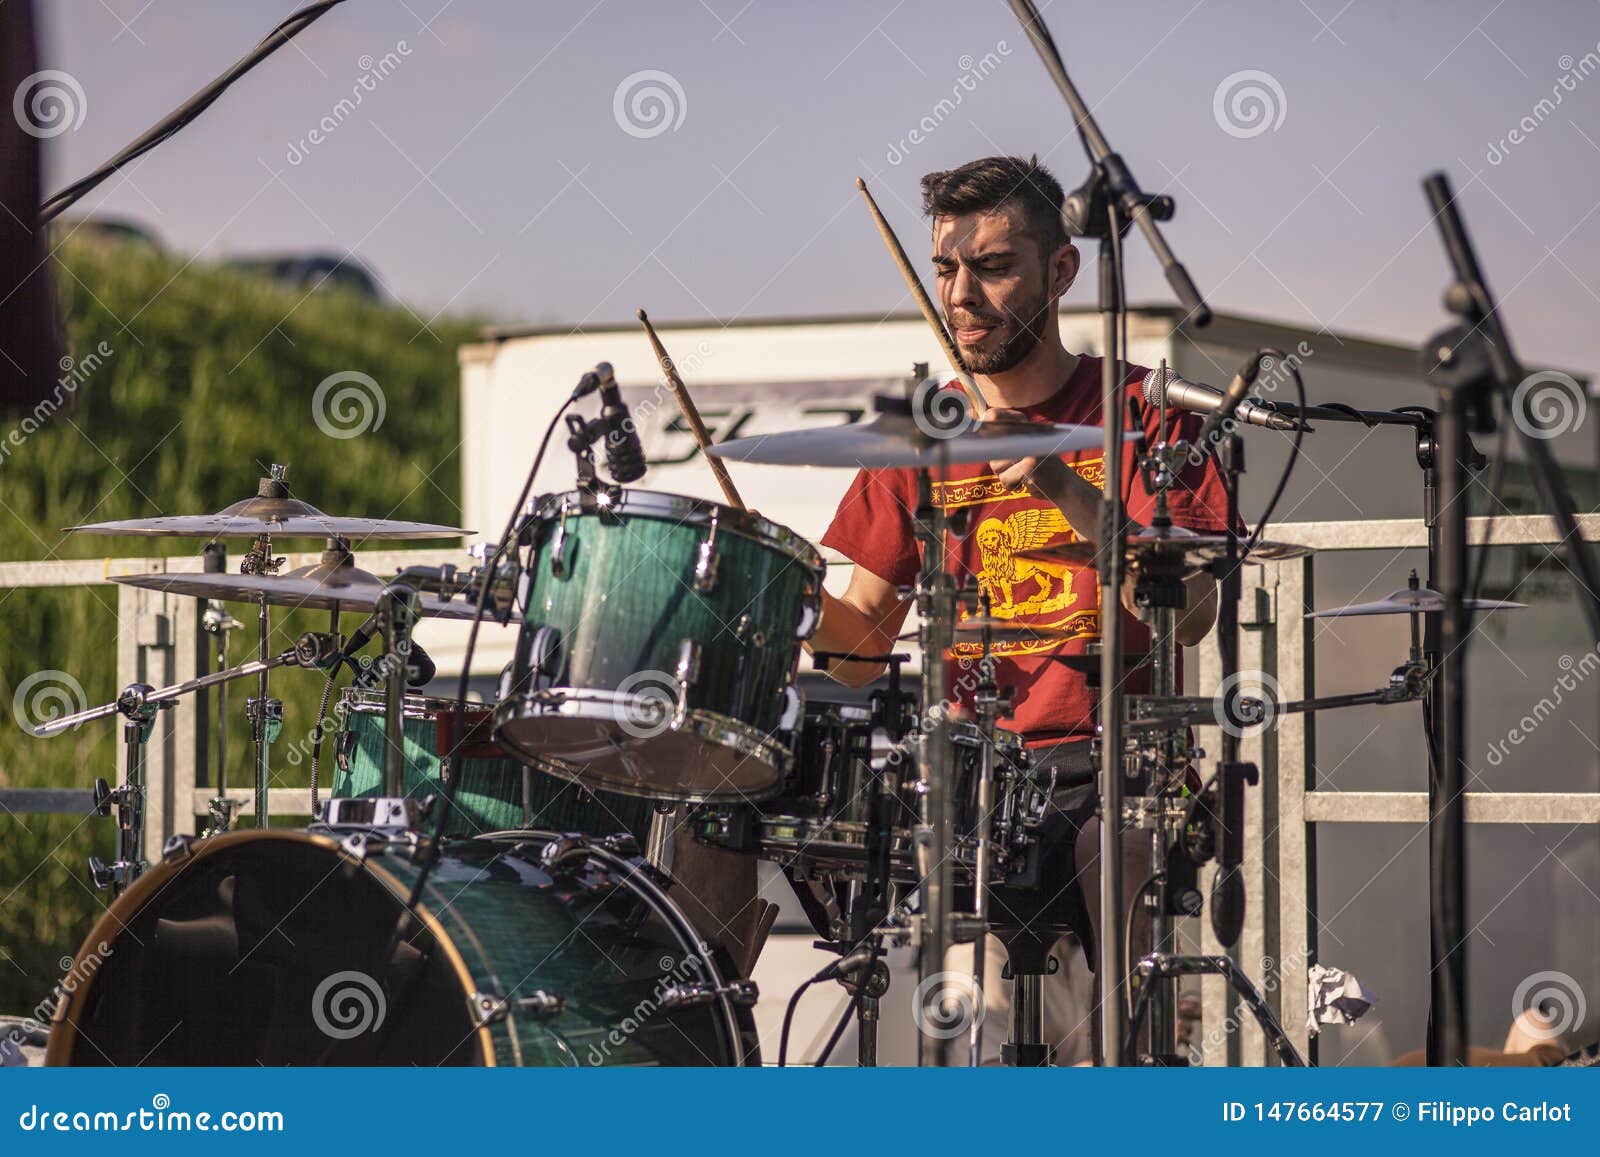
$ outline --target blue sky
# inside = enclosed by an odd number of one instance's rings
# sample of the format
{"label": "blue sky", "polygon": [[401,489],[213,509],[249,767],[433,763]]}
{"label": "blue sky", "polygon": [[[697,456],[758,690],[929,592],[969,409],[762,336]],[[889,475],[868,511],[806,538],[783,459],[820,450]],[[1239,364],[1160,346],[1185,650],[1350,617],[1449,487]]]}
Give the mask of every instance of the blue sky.
{"label": "blue sky", "polygon": [[[1005,3],[932,0],[597,0],[348,0],[242,82],[199,121],[88,203],[151,225],[172,248],[207,259],[244,252],[311,247],[356,250],[424,319],[440,309],[483,311],[503,320],[568,324],[624,321],[641,304],[662,319],[902,311],[910,305],[851,185],[864,174],[915,256],[925,245],[916,207],[919,174],[995,151],[1038,152],[1070,186],[1086,169],[1064,109]],[[1131,0],[1098,5],[1057,0],[1044,11],[1078,84],[1142,182],[1179,199],[1169,237],[1214,306],[1415,343],[1437,326],[1446,271],[1418,183],[1425,171],[1448,168],[1524,356],[1593,371],[1600,349],[1600,69],[1600,7],[1589,0]],[[70,72],[85,93],[82,123],[45,143],[50,188],[84,172],[246,51],[294,5],[247,0],[61,0],[44,5],[42,65]],[[1169,300],[1149,253],[1132,246],[1133,299]],[[628,120],[628,94],[643,84],[667,95],[666,121]],[[1267,125],[1228,112],[1228,93],[1253,84],[1271,104]]]}

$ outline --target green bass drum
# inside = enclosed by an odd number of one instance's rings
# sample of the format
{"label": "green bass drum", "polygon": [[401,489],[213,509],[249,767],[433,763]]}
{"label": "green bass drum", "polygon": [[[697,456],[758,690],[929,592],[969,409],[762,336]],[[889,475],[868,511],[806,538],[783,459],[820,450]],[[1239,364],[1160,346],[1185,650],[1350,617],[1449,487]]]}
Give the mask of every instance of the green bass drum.
{"label": "green bass drum", "polygon": [[722,1066],[756,1063],[749,983],[731,979],[641,861],[573,837],[521,831],[447,843],[413,914],[404,909],[418,872],[415,836],[392,829],[336,828],[239,832],[169,845],[169,853],[114,901],[74,960],[50,1034],[47,1065],[289,1065]]}
{"label": "green bass drum", "polygon": [[[654,805],[649,801],[590,789],[521,764],[487,738],[487,711],[480,707],[463,713],[468,736],[454,756],[461,772],[454,785],[454,811],[446,826],[446,835],[468,837],[517,827],[605,836],[628,831],[641,849],[647,846]],[[345,692],[336,711],[342,723],[335,745],[334,798],[382,796],[386,709],[383,693],[351,690]],[[434,794],[442,805],[442,767],[451,748],[454,701],[407,695],[404,707],[404,795],[420,800]]]}
{"label": "green bass drum", "polygon": [[531,523],[532,552],[522,591],[526,608],[515,659],[502,684],[495,716],[495,739],[501,746],[557,775],[603,790],[661,800],[746,801],[778,791],[792,760],[793,734],[802,713],[796,678],[802,643],[819,618],[823,569],[817,550],[793,532],[750,513],[706,501],[640,489],[590,494],[575,492],[542,498]]}

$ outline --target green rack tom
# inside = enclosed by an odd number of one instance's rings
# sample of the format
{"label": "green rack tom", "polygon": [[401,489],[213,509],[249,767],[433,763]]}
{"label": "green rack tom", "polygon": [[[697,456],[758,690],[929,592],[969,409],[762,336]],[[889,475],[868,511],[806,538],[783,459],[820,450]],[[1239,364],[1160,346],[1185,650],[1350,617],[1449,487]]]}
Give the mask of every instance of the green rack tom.
{"label": "green rack tom", "polygon": [[[589,789],[522,764],[492,743],[474,737],[488,712],[478,707],[467,713],[468,740],[455,756],[461,772],[454,785],[454,811],[446,825],[446,835],[467,836],[520,827],[605,836],[628,831],[642,848],[646,847],[654,809],[650,801]],[[336,797],[374,797],[382,795],[386,708],[382,693],[352,690],[345,691],[337,709],[342,725],[335,746],[335,770],[332,793]],[[442,768],[449,741],[440,741],[442,719],[446,736],[454,714],[454,701],[407,695],[403,725],[404,751],[404,795],[420,800],[442,792]]]}
{"label": "green rack tom", "polygon": [[759,799],[778,790],[791,763],[794,730],[802,712],[796,681],[801,647],[819,618],[823,569],[818,551],[796,534],[756,515],[708,501],[642,490],[547,495],[534,510],[530,567],[524,576],[525,614],[514,662],[502,681],[494,735],[502,746],[564,778],[625,795],[662,800],[727,801]]}

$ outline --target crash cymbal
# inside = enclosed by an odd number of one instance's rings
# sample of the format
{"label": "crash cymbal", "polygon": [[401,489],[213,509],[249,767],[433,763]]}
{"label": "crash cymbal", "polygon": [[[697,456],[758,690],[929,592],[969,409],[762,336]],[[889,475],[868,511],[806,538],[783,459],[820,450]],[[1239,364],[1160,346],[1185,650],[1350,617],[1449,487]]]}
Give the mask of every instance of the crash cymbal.
{"label": "crash cymbal", "polygon": [[[1146,526],[1126,539],[1127,560],[1136,566],[1142,557],[1182,555],[1192,566],[1196,567],[1225,555],[1228,540],[1225,535],[1195,532],[1176,526],[1159,530]],[[1017,557],[1034,561],[1063,562],[1075,565],[1091,565],[1096,561],[1097,546],[1083,540],[1015,552]],[[1279,561],[1302,557],[1311,553],[1311,548],[1289,543],[1261,541],[1249,553],[1252,561]],[[1245,540],[1239,539],[1241,550]]]}
{"label": "crash cymbal", "polygon": [[1095,426],[999,421],[971,423],[962,431],[931,437],[908,414],[882,413],[870,421],[856,424],[776,433],[734,440],[711,446],[707,452],[718,457],[761,464],[853,468],[932,467],[944,462],[962,464],[1069,453],[1103,445],[1102,428]]}
{"label": "crash cymbal", "polygon": [[212,539],[227,537],[339,537],[353,540],[458,538],[472,531],[436,524],[395,520],[330,515],[290,495],[282,467],[274,465],[272,476],[260,480],[257,496],[233,504],[214,514],[165,516],[94,523],[66,528],[69,532],[161,537],[190,537]]}
{"label": "crash cymbal", "polygon": [[[957,643],[981,642],[984,632],[988,630],[991,642],[1026,642],[1040,640],[1063,639],[1071,637],[1073,633],[1053,628],[1020,624],[1013,620],[988,616],[972,616],[961,620],[954,626]],[[914,631],[898,635],[899,641],[914,641],[920,636]]]}
{"label": "crash cymbal", "polygon": [[[387,582],[353,565],[347,552],[325,550],[322,562],[279,575],[252,575],[202,572],[122,575],[112,576],[111,581],[128,586],[200,598],[259,604],[264,596],[269,605],[297,609],[371,611],[375,609]],[[420,595],[420,612],[423,616],[453,619],[472,619],[475,605],[461,600],[446,602],[431,594]]]}
{"label": "crash cymbal", "polygon": [[[1397,590],[1379,601],[1353,605],[1308,613],[1305,618],[1335,618],[1398,614],[1439,614],[1445,610],[1444,597],[1438,592],[1429,588],[1407,589]],[[1494,599],[1470,598],[1465,600],[1468,608],[1478,612],[1506,609],[1524,609],[1528,604]]]}

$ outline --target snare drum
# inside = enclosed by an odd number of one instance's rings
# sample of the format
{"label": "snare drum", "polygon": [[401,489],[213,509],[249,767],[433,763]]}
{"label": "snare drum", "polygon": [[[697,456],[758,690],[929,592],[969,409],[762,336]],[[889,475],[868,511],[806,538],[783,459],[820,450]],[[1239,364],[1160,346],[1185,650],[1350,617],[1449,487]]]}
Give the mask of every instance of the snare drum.
{"label": "snare drum", "polygon": [[[537,828],[602,836],[626,831],[645,847],[653,810],[651,802],[588,789],[522,765],[488,738],[488,711],[471,707],[465,714],[468,737],[456,752],[461,774],[455,785],[455,813],[447,824],[446,835],[463,836],[516,828]],[[335,772],[332,794],[337,797],[372,797],[382,795],[386,711],[383,693],[347,690],[336,709],[343,722],[335,744]],[[406,696],[404,724],[404,793],[417,800],[442,791],[444,763],[453,745],[451,738],[455,704],[452,700]]]}
{"label": "snare drum", "polygon": [[[824,875],[858,876],[865,870],[869,802],[877,789],[886,793],[892,834],[890,860],[893,879],[912,884],[921,878],[913,853],[914,828],[920,821],[913,739],[892,748],[881,734],[874,737],[869,709],[852,704],[808,703],[797,743],[795,765],[779,797],[753,805],[700,807],[691,816],[691,829],[701,841]],[[1028,842],[1044,806],[1045,793],[1029,778],[1029,754],[1020,735],[998,729],[993,740],[993,835],[997,871]],[[955,751],[955,836],[952,849],[958,876],[971,877],[979,819],[977,794],[984,737],[972,723],[955,723],[950,729]]]}
{"label": "snare drum", "polygon": [[823,568],[817,550],[793,533],[756,515],[711,502],[640,489],[588,495],[577,491],[542,499],[532,524],[533,558],[524,580],[526,610],[514,661],[502,685],[494,721],[499,745],[558,775],[596,788],[660,800],[717,801],[761,798],[779,789],[791,762],[792,732],[801,714],[796,679],[801,646],[819,618]]}

